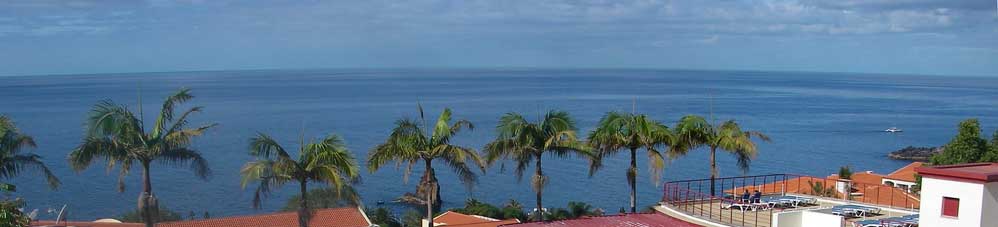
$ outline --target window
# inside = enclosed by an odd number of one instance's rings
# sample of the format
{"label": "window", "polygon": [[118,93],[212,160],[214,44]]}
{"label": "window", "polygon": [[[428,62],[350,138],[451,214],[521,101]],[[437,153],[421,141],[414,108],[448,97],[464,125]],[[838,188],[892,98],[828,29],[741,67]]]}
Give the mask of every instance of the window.
{"label": "window", "polygon": [[959,205],[960,201],[958,198],[944,197],[943,196],[942,215],[942,216],[951,217],[958,217],[959,215]]}

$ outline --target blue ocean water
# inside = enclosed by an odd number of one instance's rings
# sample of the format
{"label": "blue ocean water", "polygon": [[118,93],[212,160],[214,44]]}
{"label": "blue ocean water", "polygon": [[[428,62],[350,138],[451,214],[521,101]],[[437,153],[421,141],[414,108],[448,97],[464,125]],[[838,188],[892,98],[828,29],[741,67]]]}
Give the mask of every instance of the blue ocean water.
{"label": "blue ocean water", "polygon": [[[736,119],[744,128],[762,131],[772,137],[774,142],[760,144],[760,154],[748,174],[793,173],[826,176],[844,165],[885,174],[909,162],[886,159],[886,153],[906,146],[936,146],[946,143],[955,133],[955,125],[964,118],[979,117],[988,135],[998,127],[998,78],[786,72],[627,70],[468,69],[464,70],[308,70],[232,71],[6,77],[0,85],[0,112],[14,118],[25,133],[33,135],[39,146],[35,150],[61,179],[64,186],[52,192],[32,173],[8,181],[17,184],[20,190],[10,195],[27,198],[30,209],[58,208],[67,205],[71,220],[86,220],[117,215],[135,208],[141,171],[134,170],[124,194],[116,191],[117,171],[107,172],[101,162],[78,174],[68,167],[65,156],[81,140],[84,119],[93,104],[108,98],[135,107],[141,93],[146,121],[153,121],[162,98],[181,87],[191,87],[196,97],[190,104],[206,106],[204,113],[192,118],[194,124],[216,122],[222,125],[196,141],[196,146],[209,161],[215,173],[209,181],[197,180],[188,170],[154,163],[152,175],[154,191],[165,205],[182,213],[209,211],[214,217],[277,211],[296,190],[294,184],[271,195],[260,210],[251,210],[252,188],[240,189],[239,168],[249,160],[247,140],[259,131],[272,135],[289,147],[294,147],[301,131],[311,138],[331,133],[342,135],[362,165],[369,149],[386,138],[394,121],[402,117],[415,117],[419,101],[433,119],[445,106],[453,109],[455,117],[472,121],[477,127],[456,137],[455,143],[479,149],[493,137],[497,118],[508,111],[535,117],[550,109],[569,110],[583,131],[591,130],[602,114],[610,110],[630,111],[634,100],[638,111],[670,124],[685,114],[708,115],[711,101],[716,119]],[[628,189],[625,178],[627,158],[624,154],[606,160],[604,170],[589,178],[585,159],[545,157],[544,168],[550,179],[544,196],[546,206],[560,207],[571,201],[582,201],[611,212],[628,205]],[[466,197],[499,204],[513,198],[527,205],[534,201],[528,178],[520,183],[511,171],[501,172],[499,166],[489,168],[471,192],[464,188],[444,165],[437,166],[445,207],[461,206]],[[371,173],[364,171],[362,183],[357,186],[368,208],[380,200],[388,201],[414,189],[421,169],[414,169],[411,182],[403,182],[403,171],[390,167]],[[661,181],[708,177],[707,153],[700,151],[671,161]],[[661,198],[661,185],[649,179],[645,157],[639,154],[638,198],[641,205],[651,205]],[[741,176],[732,157],[720,154],[719,167],[723,176]],[[893,125],[906,130],[902,134],[887,134],[880,131]],[[43,212],[40,218],[55,218]]]}

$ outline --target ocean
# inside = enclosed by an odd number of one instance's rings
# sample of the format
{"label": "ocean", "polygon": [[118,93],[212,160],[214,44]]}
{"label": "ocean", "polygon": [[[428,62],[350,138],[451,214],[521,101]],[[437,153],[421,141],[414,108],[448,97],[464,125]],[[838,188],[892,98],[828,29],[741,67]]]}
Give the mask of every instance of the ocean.
{"label": "ocean", "polygon": [[[298,187],[294,184],[273,193],[258,211],[251,208],[253,188],[240,188],[239,168],[253,157],[248,155],[248,140],[259,131],[274,136],[290,149],[296,149],[300,133],[314,139],[331,133],[341,134],[365,171],[357,188],[367,207],[377,207],[376,201],[388,201],[413,190],[422,172],[418,164],[409,182],[403,182],[403,171],[391,165],[376,172],[367,172],[364,163],[368,150],[385,139],[397,118],[418,116],[417,103],[422,104],[431,120],[445,107],[453,108],[455,118],[473,121],[476,129],[458,134],[454,143],[479,149],[493,137],[497,119],[506,112],[519,112],[533,119],[550,109],[567,110],[576,120],[584,136],[605,112],[635,110],[672,126],[684,114],[712,115],[719,120],[735,119],[743,128],[764,132],[774,139],[771,143],[759,143],[759,155],[747,173],[740,172],[731,156],[721,153],[718,164],[722,176],[781,173],[827,176],[846,164],[856,171],[890,172],[911,162],[887,159],[886,153],[908,146],[937,146],[946,143],[955,133],[959,120],[979,118],[988,137],[998,126],[998,78],[969,77],[792,72],[583,69],[451,69],[331,70],[306,70],[219,71],[2,77],[0,85],[0,112],[13,118],[24,133],[33,136],[38,144],[37,152],[64,184],[56,190],[49,190],[35,173],[3,180],[18,185],[18,191],[5,196],[26,198],[29,210],[39,209],[43,220],[56,218],[46,211],[66,205],[70,220],[87,220],[116,216],[135,209],[142,171],[135,169],[127,179],[126,192],[116,191],[117,170],[107,171],[101,162],[84,171],[75,172],[67,165],[66,156],[81,141],[85,118],[92,105],[107,98],[136,108],[140,95],[147,122],[153,122],[164,97],[182,87],[192,88],[196,98],[184,106],[206,106],[203,113],[191,118],[194,126],[212,121],[221,125],[196,140],[194,147],[207,158],[215,174],[207,181],[199,180],[187,169],[156,163],[152,170],[154,192],[165,206],[183,214],[208,212],[214,217],[272,212],[281,208]],[[545,157],[544,168],[549,179],[544,198],[547,207],[564,207],[568,201],[583,201],[612,213],[628,205],[628,189],[625,177],[628,155],[622,153],[605,161],[605,167],[593,177],[587,176],[588,164],[585,159]],[[499,166],[490,167],[471,191],[467,190],[447,167],[438,162],[436,167],[446,208],[462,206],[468,197],[495,204],[514,199],[526,205],[535,203],[528,176],[519,182],[510,169],[501,172]],[[709,177],[708,153],[701,150],[670,161],[657,185],[649,176],[645,156],[639,152],[638,200],[643,208],[661,200],[661,181]],[[894,134],[881,132],[888,127],[901,127],[905,132]],[[402,206],[389,203],[384,205],[399,210]]]}

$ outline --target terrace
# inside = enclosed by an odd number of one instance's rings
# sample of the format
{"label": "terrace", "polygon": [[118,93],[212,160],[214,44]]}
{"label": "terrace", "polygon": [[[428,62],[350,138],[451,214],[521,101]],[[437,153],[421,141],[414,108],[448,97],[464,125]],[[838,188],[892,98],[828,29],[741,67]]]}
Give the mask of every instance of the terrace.
{"label": "terrace", "polygon": [[[880,184],[868,184],[839,179],[834,177],[822,178],[789,174],[772,174],[755,176],[717,178],[712,189],[710,179],[687,180],[667,182],[664,187],[664,194],[659,211],[707,226],[756,226],[763,227],[778,226],[782,216],[802,211],[839,218],[846,226],[859,226],[863,223],[870,223],[884,219],[888,221],[897,221],[904,217],[918,213],[919,197],[902,189]],[[745,195],[746,190],[750,195]]]}

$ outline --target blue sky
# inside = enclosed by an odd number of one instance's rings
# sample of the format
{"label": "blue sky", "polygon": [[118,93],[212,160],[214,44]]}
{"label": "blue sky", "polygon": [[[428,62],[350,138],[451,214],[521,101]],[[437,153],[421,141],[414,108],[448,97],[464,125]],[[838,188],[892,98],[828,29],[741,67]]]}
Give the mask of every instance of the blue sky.
{"label": "blue sky", "polygon": [[536,0],[405,0],[321,1],[296,0],[246,1],[228,0],[0,0],[0,75],[17,75],[280,68],[471,67],[572,67],[669,68],[723,70],[773,70],[998,76],[998,8],[995,0]]}

